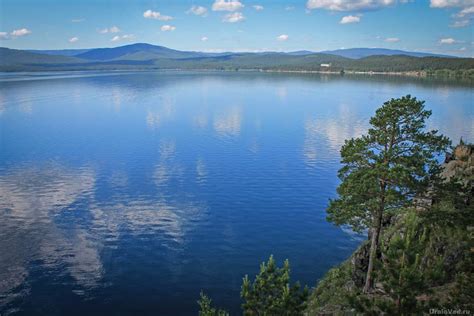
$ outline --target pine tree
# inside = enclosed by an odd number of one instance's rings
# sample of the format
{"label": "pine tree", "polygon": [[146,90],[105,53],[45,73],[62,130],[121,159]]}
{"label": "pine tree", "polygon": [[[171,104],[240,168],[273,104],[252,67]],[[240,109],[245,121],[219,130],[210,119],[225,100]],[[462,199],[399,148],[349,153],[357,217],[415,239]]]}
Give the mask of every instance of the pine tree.
{"label": "pine tree", "polygon": [[212,306],[212,300],[202,292],[200,294],[200,299],[198,300],[198,304],[200,308],[199,312],[199,316],[229,316],[228,312],[224,310],[218,309]]}
{"label": "pine tree", "polygon": [[435,179],[438,172],[438,164],[435,156],[445,151],[449,144],[449,140],[435,131],[425,132],[425,120],[430,117],[431,111],[425,110],[424,101],[420,101],[410,95],[397,99],[392,99],[384,103],[370,120],[371,127],[366,135],[346,141],[341,150],[342,166],[338,175],[342,182],[337,190],[338,198],[330,201],[328,209],[328,220],[338,225],[349,225],[356,231],[361,231],[369,227],[370,244],[369,261],[364,292],[370,292],[373,287],[373,272],[375,260],[379,249],[379,238],[385,213],[406,206],[413,204],[413,198],[427,190],[431,180]]}
{"label": "pine tree", "polygon": [[395,231],[389,232],[390,238],[381,243],[381,258],[377,265],[376,275],[379,286],[377,293],[355,293],[350,298],[351,304],[355,309],[364,314],[371,315],[385,314],[390,315],[409,315],[422,314],[427,310],[438,306],[438,302],[431,297],[432,292],[431,287],[444,283],[446,277],[444,269],[445,253],[437,254],[433,247],[433,239],[440,231],[433,231],[424,218],[419,216],[415,210],[406,210],[403,216],[403,226],[396,227]]}
{"label": "pine tree", "polygon": [[[434,265],[434,267],[428,267],[421,265],[424,258],[424,249],[426,249],[428,229],[421,224],[420,220],[413,211],[406,215],[404,231],[396,234],[385,248],[382,258],[381,267],[378,274],[379,279],[382,283],[385,290],[391,299],[392,304],[386,304],[385,307],[391,306],[384,311],[389,313],[393,312],[399,315],[411,315],[421,313],[426,309],[417,296],[428,293],[428,287],[424,277],[432,276],[443,272],[438,269],[440,265]],[[430,272],[425,270],[430,268]]]}
{"label": "pine tree", "polygon": [[242,287],[241,296],[244,300],[242,307],[245,315],[303,315],[308,297],[309,292],[306,286],[301,292],[299,282],[290,287],[290,268],[288,260],[285,260],[283,268],[278,268],[272,255],[266,263],[261,263],[260,272],[256,277],[253,283],[249,280],[248,276],[244,276]]}

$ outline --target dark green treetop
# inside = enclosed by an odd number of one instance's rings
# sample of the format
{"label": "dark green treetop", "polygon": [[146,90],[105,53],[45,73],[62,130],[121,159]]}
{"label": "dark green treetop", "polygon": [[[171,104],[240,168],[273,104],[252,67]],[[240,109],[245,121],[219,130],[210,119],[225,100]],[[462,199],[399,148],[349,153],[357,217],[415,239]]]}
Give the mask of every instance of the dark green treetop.
{"label": "dark green treetop", "polygon": [[346,141],[341,150],[342,166],[338,175],[342,182],[337,190],[339,197],[331,201],[328,210],[328,219],[338,225],[347,224],[357,231],[372,227],[375,213],[398,208],[412,201],[415,196],[425,191],[428,187],[429,181],[435,179],[438,169],[437,155],[445,151],[450,143],[449,139],[438,134],[436,130],[425,131],[425,121],[431,116],[431,111],[424,109],[424,102],[408,95],[403,98],[387,100],[370,120],[371,127],[366,135]]}
{"label": "dark green treetop", "polygon": [[243,281],[241,295],[244,300],[242,307],[245,315],[302,315],[306,307],[306,303],[309,293],[307,286],[301,292],[299,283],[290,286],[290,268],[288,260],[286,259],[282,268],[278,268],[272,255],[266,263],[262,263],[260,267],[260,272],[252,283],[246,275]]}
{"label": "dark green treetop", "polygon": [[213,307],[211,299],[201,291],[200,295],[200,299],[197,302],[200,308],[199,311],[199,316],[229,316],[229,314],[227,311]]}

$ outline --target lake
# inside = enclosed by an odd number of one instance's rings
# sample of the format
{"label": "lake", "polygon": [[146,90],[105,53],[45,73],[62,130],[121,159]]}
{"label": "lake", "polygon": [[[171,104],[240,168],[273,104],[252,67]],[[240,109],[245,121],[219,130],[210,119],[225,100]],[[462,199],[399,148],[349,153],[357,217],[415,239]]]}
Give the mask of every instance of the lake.
{"label": "lake", "polygon": [[345,139],[361,135],[367,130],[369,119],[385,100],[410,94],[424,100],[434,114],[427,125],[454,139],[474,140],[473,86],[400,77],[234,73],[190,72],[84,73],[61,73],[0,74],[0,314],[71,315],[197,315],[199,292],[204,290],[217,305],[238,314],[240,303],[239,294],[243,275],[256,275],[260,263],[273,254],[280,264],[287,257],[290,261],[293,279],[313,287],[327,270],[349,257],[364,238],[325,221],[325,209],[338,184],[339,150]]}

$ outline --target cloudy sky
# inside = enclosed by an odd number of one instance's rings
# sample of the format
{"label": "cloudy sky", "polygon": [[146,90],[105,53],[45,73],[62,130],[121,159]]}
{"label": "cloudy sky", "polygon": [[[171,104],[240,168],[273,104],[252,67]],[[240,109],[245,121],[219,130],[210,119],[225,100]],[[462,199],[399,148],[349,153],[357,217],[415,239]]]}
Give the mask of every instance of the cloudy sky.
{"label": "cloudy sky", "polygon": [[144,42],[184,50],[215,51],[268,51],[320,50],[360,47],[379,47],[417,51],[425,51],[472,57],[474,45],[472,21],[474,17],[474,0],[165,0],[140,0],[136,1],[114,0],[67,0],[0,0],[0,46],[23,49],[47,49],[111,47],[138,42]]}

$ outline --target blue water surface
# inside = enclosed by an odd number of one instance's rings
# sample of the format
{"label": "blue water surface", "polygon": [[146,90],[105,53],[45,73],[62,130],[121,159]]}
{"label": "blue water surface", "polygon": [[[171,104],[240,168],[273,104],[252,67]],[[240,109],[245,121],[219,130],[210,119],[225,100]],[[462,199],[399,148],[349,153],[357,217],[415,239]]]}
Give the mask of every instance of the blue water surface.
{"label": "blue water surface", "polygon": [[361,237],[325,221],[325,209],[338,184],[339,150],[345,139],[363,135],[376,108],[390,98],[410,94],[426,101],[426,107],[434,111],[427,127],[439,130],[456,141],[461,137],[472,141],[474,137],[473,88],[467,85],[402,78],[244,73],[187,73],[181,72],[85,73],[0,74],[0,315],[196,315],[200,290],[204,290],[217,305],[238,314],[241,302],[239,294],[243,275],[256,275],[260,263],[273,254],[280,264],[286,257],[290,260],[293,280],[314,286],[327,270],[346,259],[362,241]]}

